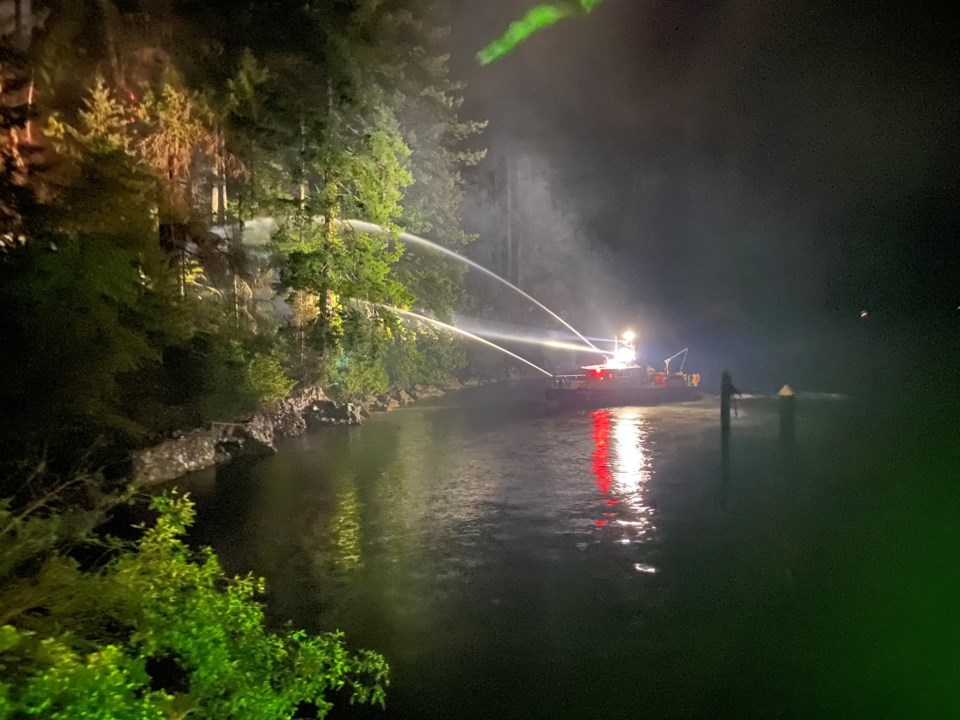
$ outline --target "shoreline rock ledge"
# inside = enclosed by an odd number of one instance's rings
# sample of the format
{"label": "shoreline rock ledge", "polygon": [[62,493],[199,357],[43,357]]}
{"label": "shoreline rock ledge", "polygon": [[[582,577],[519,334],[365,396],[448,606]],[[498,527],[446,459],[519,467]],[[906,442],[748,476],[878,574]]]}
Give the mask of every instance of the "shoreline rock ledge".
{"label": "shoreline rock ledge", "polygon": [[332,425],[359,425],[374,412],[383,412],[410,405],[420,400],[441,397],[448,392],[476,386],[482,382],[472,378],[462,382],[453,378],[436,385],[421,385],[368,397],[362,402],[337,402],[327,396],[320,386],[306,386],[296,390],[288,396],[259,410],[248,418],[234,422],[213,422],[209,427],[189,430],[151,446],[132,452],[132,483],[138,487],[147,487],[171,481],[190,473],[220,464],[235,458],[264,456],[276,452],[274,445],[275,440],[303,435],[307,429]]}

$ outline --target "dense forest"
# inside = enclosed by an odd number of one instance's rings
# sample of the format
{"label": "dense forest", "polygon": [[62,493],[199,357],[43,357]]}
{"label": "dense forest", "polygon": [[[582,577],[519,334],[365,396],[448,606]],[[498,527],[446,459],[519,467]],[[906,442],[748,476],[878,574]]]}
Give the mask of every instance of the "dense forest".
{"label": "dense forest", "polygon": [[[266,628],[255,579],[227,579],[211,554],[194,555],[181,538],[193,518],[190,500],[167,495],[154,500],[152,517],[135,539],[115,540],[94,529],[126,494],[121,489],[127,452],[179,429],[236,418],[309,383],[344,399],[441,379],[465,365],[464,349],[452,338],[402,323],[389,308],[418,308],[443,319],[462,303],[463,270],[438,255],[408,252],[395,238],[402,228],[459,250],[469,242],[461,223],[462,169],[479,161],[476,138],[483,124],[460,118],[461,88],[449,75],[443,0],[310,0],[237,3],[220,0],[18,0],[4,5],[0,77],[0,280],[3,496],[0,506],[0,718],[306,717],[326,714],[335,690],[362,701],[382,701],[387,667],[376,653],[349,654],[338,635],[314,637]],[[346,219],[376,222],[386,234],[356,233]]]}
{"label": "dense forest", "polygon": [[468,241],[460,226],[461,170],[482,156],[467,147],[482,125],[458,118],[459,86],[448,77],[442,2],[285,3],[169,2],[37,2],[3,50],[3,255],[0,300],[7,340],[0,351],[4,382],[2,438],[18,440],[6,456],[87,454],[97,444],[117,445],[214,420],[228,419],[287,393],[298,381],[316,383],[348,397],[437,379],[463,365],[463,349],[451,339],[404,326],[385,307],[419,306],[443,318],[461,298],[461,271],[449,261],[420,252],[415,257],[388,236],[356,233],[341,220],[362,218],[395,232],[402,228],[456,248]]}

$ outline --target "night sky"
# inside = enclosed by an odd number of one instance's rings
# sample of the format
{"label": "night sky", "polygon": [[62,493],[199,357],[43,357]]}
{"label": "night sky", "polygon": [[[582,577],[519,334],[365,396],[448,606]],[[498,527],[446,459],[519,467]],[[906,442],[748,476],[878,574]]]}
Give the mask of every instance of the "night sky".
{"label": "night sky", "polygon": [[668,318],[693,345],[700,339],[725,360],[730,346],[769,347],[773,353],[805,345],[816,354],[812,338],[856,330],[861,308],[870,310],[869,322],[914,333],[949,331],[960,323],[960,267],[956,237],[958,214],[958,55],[945,17],[917,3],[739,2],[728,0],[607,0],[591,15],[548,28],[490,66],[480,68],[471,56],[533,4],[506,0],[453,3],[454,70],[468,81],[466,114],[491,121],[483,143],[495,154],[519,146],[543,154],[556,170],[557,198],[580,218],[588,243],[606,251],[627,295]]}

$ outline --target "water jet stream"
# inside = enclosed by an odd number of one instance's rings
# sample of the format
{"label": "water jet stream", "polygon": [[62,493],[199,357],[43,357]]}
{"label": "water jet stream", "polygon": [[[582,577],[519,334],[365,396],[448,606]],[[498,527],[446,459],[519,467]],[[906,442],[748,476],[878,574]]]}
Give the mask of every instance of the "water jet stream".
{"label": "water jet stream", "polygon": [[[548,330],[533,327],[502,322],[454,313],[452,321],[456,326],[474,333],[483,337],[508,340],[515,339],[521,342],[533,342],[540,343],[545,341],[560,344],[555,346],[573,350],[588,351],[582,344],[572,344],[577,338],[572,333],[555,330]],[[589,341],[596,343],[608,343],[615,346],[616,342],[613,338],[594,337],[586,336]],[[610,351],[599,350],[603,354],[614,354]]]}
{"label": "water jet stream", "polygon": [[[399,238],[402,242],[428,247],[436,251],[453,258],[491,277],[504,284],[543,310],[571,331],[594,351],[601,352],[597,347],[565,320],[533,297],[505,279],[474,261],[447,248],[421,237],[401,231]],[[374,223],[353,219],[338,221],[349,228],[359,232],[365,232],[381,234],[389,234],[389,231]]]}
{"label": "water jet stream", "polygon": [[[549,348],[574,351],[579,352],[590,351],[582,345],[562,341],[538,338],[526,335],[505,333],[487,329],[472,328],[470,332],[480,337],[496,339],[512,342],[531,344],[538,345]],[[599,354],[610,357],[614,355],[614,352],[597,350]],[[463,328],[458,326],[458,330]]]}
{"label": "water jet stream", "polygon": [[411,318],[431,324],[464,336],[479,342],[502,352],[524,363],[551,378],[554,376],[551,373],[526,359],[496,344],[474,334],[443,322],[411,311],[407,311],[385,305],[381,305],[383,308],[399,315]]}

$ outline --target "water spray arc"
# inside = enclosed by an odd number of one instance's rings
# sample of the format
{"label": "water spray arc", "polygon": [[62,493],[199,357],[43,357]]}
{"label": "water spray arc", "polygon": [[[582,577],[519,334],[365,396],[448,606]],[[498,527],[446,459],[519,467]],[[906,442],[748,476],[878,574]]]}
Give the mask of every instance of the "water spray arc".
{"label": "water spray arc", "polygon": [[[495,330],[473,328],[470,332],[480,337],[497,339],[505,341],[537,345],[548,348],[581,352],[587,351],[588,349],[579,344],[557,340],[545,339],[533,337],[528,335],[516,334],[494,331]],[[597,352],[605,356],[613,356],[614,352],[599,350]]]}
{"label": "water spray arc", "polygon": [[383,305],[381,307],[399,315],[427,323],[461,335],[486,345],[506,354],[518,360],[535,369],[548,377],[554,377],[551,373],[520,356],[490,341],[466,331],[438,320],[411,311],[407,311]]}
{"label": "water spray arc", "polygon": [[[482,337],[499,339],[504,341],[538,345],[547,348],[580,352],[587,350],[581,345],[560,341],[544,340],[532,337],[486,332],[478,332],[477,335]],[[607,356],[613,356],[611,352],[599,350],[598,353]]]}
{"label": "water spray arc", "polygon": [[[504,322],[454,313],[452,323],[460,327],[483,337],[509,339],[514,336],[564,343],[585,351],[583,344],[573,344],[577,337],[567,331],[551,330]],[[615,345],[615,338],[609,338],[590,336],[585,336],[594,343]],[[600,350],[603,354],[609,351]]]}
{"label": "water spray arc", "polygon": [[[572,332],[594,351],[601,352],[594,344],[556,313],[512,283],[474,261],[447,248],[421,237],[401,231],[398,238],[403,242],[429,248],[465,264],[491,277],[510,288],[544,311]],[[389,234],[389,231],[374,223],[353,219],[340,221],[344,225],[355,231],[382,234]]]}

